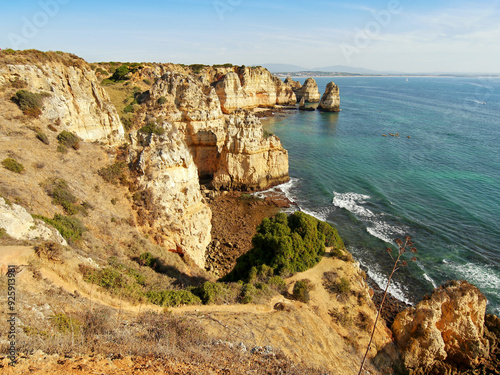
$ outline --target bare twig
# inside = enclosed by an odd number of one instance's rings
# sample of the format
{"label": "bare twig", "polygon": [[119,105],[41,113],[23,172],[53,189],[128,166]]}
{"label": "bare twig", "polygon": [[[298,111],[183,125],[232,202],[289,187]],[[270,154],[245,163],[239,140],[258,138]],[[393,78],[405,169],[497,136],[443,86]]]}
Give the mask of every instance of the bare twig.
{"label": "bare twig", "polygon": [[[383,307],[388,291],[389,286],[392,278],[395,272],[401,267],[407,266],[407,262],[405,260],[401,260],[401,256],[406,252],[409,247],[412,253],[416,253],[417,249],[413,245],[410,236],[406,236],[404,243],[401,239],[396,239],[395,241],[398,247],[398,255],[396,259],[393,258],[392,253],[393,249],[387,247],[387,251],[392,259],[394,260],[394,265],[388,280],[384,293],[383,298],[378,309],[375,321],[368,345],[359,370],[358,375],[361,375],[365,361],[371,346],[376,328],[377,323]],[[416,257],[412,257],[410,261],[416,261]]]}

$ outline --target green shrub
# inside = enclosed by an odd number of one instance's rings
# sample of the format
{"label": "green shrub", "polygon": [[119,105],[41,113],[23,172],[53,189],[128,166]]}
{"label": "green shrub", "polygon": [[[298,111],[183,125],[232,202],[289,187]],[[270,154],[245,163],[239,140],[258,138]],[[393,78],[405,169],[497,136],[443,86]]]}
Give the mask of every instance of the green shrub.
{"label": "green shrub", "polygon": [[79,320],[71,318],[71,317],[63,313],[59,313],[54,315],[51,317],[52,323],[57,330],[62,333],[71,333],[78,334],[80,331],[82,323]]}
{"label": "green shrub", "polygon": [[78,265],[85,281],[91,283],[98,285],[121,297],[119,298],[126,297],[134,302],[145,301],[145,296],[141,288],[146,284],[146,279],[141,273],[134,269],[126,267],[116,261],[110,260],[110,265],[101,269],[97,269],[83,264]]}
{"label": "green shrub", "polygon": [[114,82],[123,81],[128,79],[126,76],[130,71],[127,65],[121,65],[121,66],[117,68],[113,74],[109,79]]}
{"label": "green shrub", "polygon": [[209,282],[207,281],[200,286],[194,289],[192,292],[199,297],[204,304],[212,304],[216,303],[219,295],[222,294],[225,287],[224,284],[220,283]]}
{"label": "green shrub", "polygon": [[339,279],[335,271],[324,272],[322,279],[323,285],[328,292],[335,294],[346,294],[351,290],[351,286],[349,280],[343,277]]}
{"label": "green shrub", "polygon": [[121,120],[125,130],[128,131],[132,128],[133,124],[132,120],[124,117],[122,117]]}
{"label": "green shrub", "polygon": [[205,65],[201,64],[192,64],[188,66],[192,69],[193,73],[197,74],[201,72],[205,67]]}
{"label": "green shrub", "polygon": [[132,105],[130,104],[126,106],[123,110],[124,113],[130,113],[134,112],[134,109]]}
{"label": "green shrub", "polygon": [[145,252],[140,255],[138,259],[140,264],[144,266],[149,267],[154,269],[158,267],[159,265],[159,260],[150,253],[149,252]]}
{"label": "green shrub", "polygon": [[70,217],[58,214],[55,214],[53,219],[48,218],[43,216],[33,215],[34,218],[40,219],[57,229],[63,237],[68,241],[75,241],[80,239],[83,233],[86,229],[82,222],[78,218],[74,217]]}
{"label": "green shrub", "polygon": [[256,287],[252,284],[248,283],[243,286],[241,296],[240,302],[244,304],[252,303],[254,299],[257,292]]}
{"label": "green shrub", "polygon": [[96,74],[107,75],[108,73],[107,71],[101,68],[98,68],[95,70]]}
{"label": "green shrub", "polygon": [[126,180],[125,172],[127,169],[127,163],[124,161],[118,161],[106,167],[99,169],[98,173],[106,182],[114,184],[118,184],[118,182]]}
{"label": "green shrub", "polygon": [[0,228],[0,238],[5,238],[9,237],[5,229],[4,228]]}
{"label": "green shrub", "polygon": [[298,280],[295,284],[293,290],[293,298],[297,300],[305,303],[309,302],[310,298],[310,292],[312,288],[310,281],[311,280],[305,279],[303,280]]}
{"label": "green shrub", "polygon": [[124,287],[126,285],[126,281],[123,275],[120,271],[115,268],[111,267],[106,267],[102,269],[93,269],[85,273],[84,276],[85,281],[98,285],[107,289],[115,289]]}
{"label": "green shrub", "polygon": [[265,139],[269,138],[269,137],[274,135],[273,133],[266,130],[263,130],[263,136]]}
{"label": "green shrub", "polygon": [[38,117],[42,114],[43,99],[51,94],[45,93],[33,93],[26,90],[20,90],[16,92],[15,97],[12,97],[12,101],[16,103],[26,116],[27,115],[33,117]]}
{"label": "green shrub", "polygon": [[57,136],[57,138],[60,144],[66,147],[70,147],[76,150],[80,148],[79,147],[80,138],[74,134],[68,131],[64,130]]}
{"label": "green shrub", "polygon": [[192,305],[201,304],[201,299],[189,291],[183,290],[165,290],[163,291],[150,291],[146,293],[146,296],[151,303],[161,306],[175,307],[181,305]]}
{"label": "green shrub", "polygon": [[44,133],[40,131],[37,131],[36,134],[36,138],[40,140],[42,142],[47,145],[49,145],[49,141],[48,136]]}
{"label": "green shrub", "polygon": [[325,247],[332,247],[335,249],[343,249],[345,246],[336,229],[329,224],[323,221],[318,220],[317,228],[318,232],[322,233],[325,237]]}
{"label": "green shrub", "polygon": [[228,67],[233,67],[233,64],[229,63],[224,63],[226,64],[214,64],[213,67],[216,68],[223,67],[230,68]]}
{"label": "green shrub", "polygon": [[151,85],[153,83],[148,79],[143,79],[143,82],[148,85]]}
{"label": "green shrub", "polygon": [[302,212],[296,212],[288,217],[285,213],[279,213],[273,218],[265,218],[257,228],[257,232],[252,240],[253,249],[239,257],[233,270],[222,279],[226,281],[248,280],[256,276],[252,266],[258,269],[264,265],[271,268],[274,274],[285,276],[297,272],[302,272],[316,265],[324,254],[326,238],[324,231],[329,235],[329,240],[333,241],[332,233],[337,233],[332,227],[333,232],[328,229],[329,224],[318,225],[319,220]]}
{"label": "green shrub", "polygon": [[282,277],[278,276],[272,276],[268,281],[268,285],[274,290],[280,293],[283,293],[287,288],[287,287],[286,283]]}
{"label": "green shrub", "polygon": [[340,278],[340,279],[336,284],[336,288],[339,293],[346,293],[350,291],[351,289],[350,281],[345,278]]}
{"label": "green shrub", "polygon": [[154,122],[149,122],[148,124],[143,127],[139,129],[139,132],[146,134],[150,134],[163,135],[165,131],[163,127],[160,126]]}
{"label": "green shrub", "polygon": [[3,167],[10,171],[17,173],[22,173],[25,169],[23,165],[12,158],[7,158],[2,161],[2,163]]}
{"label": "green shrub", "polygon": [[63,146],[65,145],[60,144],[58,145],[56,150],[61,153],[64,154],[66,154],[68,151],[67,147]]}
{"label": "green shrub", "polygon": [[142,286],[144,286],[146,283],[146,277],[136,270],[132,268],[128,268],[127,270],[127,274],[133,277],[136,283]]}
{"label": "green shrub", "polygon": [[158,104],[161,105],[165,104],[168,101],[166,97],[163,96],[158,99]]}
{"label": "green shrub", "polygon": [[64,179],[56,178],[50,178],[45,180],[41,185],[45,190],[48,195],[53,199],[52,202],[53,204],[62,206],[65,211],[68,215],[74,215],[80,213],[87,215],[87,208],[90,206],[84,202],[82,205],[76,203],[77,199],[71,192],[67,183]]}

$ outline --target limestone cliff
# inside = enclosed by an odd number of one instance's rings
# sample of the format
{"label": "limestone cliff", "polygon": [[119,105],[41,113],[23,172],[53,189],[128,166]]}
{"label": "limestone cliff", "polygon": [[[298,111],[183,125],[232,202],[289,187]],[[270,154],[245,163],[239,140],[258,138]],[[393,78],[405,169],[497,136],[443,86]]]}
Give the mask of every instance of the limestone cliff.
{"label": "limestone cliff", "polygon": [[213,184],[216,189],[222,188],[259,190],[288,181],[288,154],[276,136],[264,137],[261,123],[255,116],[242,110],[237,112],[227,120],[227,128],[226,141],[220,155],[220,161],[218,169],[214,176]]}
{"label": "limestone cliff", "polygon": [[176,127],[164,121],[158,127],[157,134],[146,135],[139,133],[133,138],[133,147],[137,150],[136,167],[139,174],[137,181],[143,195],[147,196],[147,208],[153,211],[154,221],[150,222],[151,229],[161,237],[161,243],[168,248],[178,252],[187,254],[197,265],[203,268],[205,263],[205,250],[210,241],[211,221],[211,212],[208,206],[202,201],[196,166],[186,144],[183,140],[183,136]]}
{"label": "limestone cliff", "polygon": [[439,369],[448,368],[451,363],[455,366],[475,367],[483,357],[487,357],[489,350],[489,345],[484,336],[484,324],[486,304],[486,299],[479,289],[465,281],[454,281],[435,290],[429,298],[422,301],[415,307],[410,308],[398,314],[392,328],[397,344],[401,351],[405,367],[414,374],[446,373]]}
{"label": "limestone cliff", "polygon": [[232,113],[238,109],[251,109],[259,107],[273,107],[277,104],[282,105],[294,105],[296,101],[295,95],[291,87],[276,77],[272,76],[269,71],[261,67],[254,68],[242,67],[237,72],[231,71],[214,83],[215,88],[220,100],[222,111],[227,114]]}
{"label": "limestone cliff", "polygon": [[100,85],[94,73],[86,62],[70,55],[51,53],[43,53],[36,51],[38,58],[34,53],[14,56],[4,55],[0,56],[0,86],[9,85],[16,85],[34,93],[49,93],[44,100],[42,117],[59,125],[60,131],[64,129],[73,132],[84,140],[105,142],[112,144],[124,141],[124,130],[117,112],[104,89]]}
{"label": "limestone cliff", "polygon": [[294,91],[299,90],[302,86],[300,82],[298,81],[294,81],[291,77],[287,77],[284,82],[285,83],[291,86]]}
{"label": "limestone cliff", "polygon": [[339,88],[334,82],[330,82],[326,87],[326,89],[321,99],[318,109],[322,111],[333,112],[340,112],[340,105]]}
{"label": "limestone cliff", "polygon": [[300,89],[295,91],[297,101],[299,101],[303,98],[306,103],[316,103],[320,101],[321,96],[318,90],[317,82],[312,78],[307,78],[306,80]]}
{"label": "limestone cliff", "polygon": [[[190,150],[201,178],[208,181],[212,180],[213,186],[218,189],[262,189],[288,181],[288,156],[277,137],[264,138],[261,122],[252,115],[242,112],[227,116],[223,115],[218,97],[214,88],[181,73],[168,72],[151,87],[147,115],[153,118],[164,118],[178,128]],[[239,83],[236,73],[229,72],[227,82],[233,77]]]}

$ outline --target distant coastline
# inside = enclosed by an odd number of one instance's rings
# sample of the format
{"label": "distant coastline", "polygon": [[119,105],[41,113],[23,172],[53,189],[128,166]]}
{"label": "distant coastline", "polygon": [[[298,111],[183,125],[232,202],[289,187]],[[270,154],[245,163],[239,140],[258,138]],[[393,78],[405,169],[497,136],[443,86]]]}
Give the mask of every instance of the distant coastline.
{"label": "distant coastline", "polygon": [[365,74],[359,73],[337,72],[309,71],[300,71],[296,72],[272,72],[273,75],[280,78],[285,78],[289,76],[293,78],[320,77],[432,77],[455,78],[487,78],[491,79],[496,78],[500,78],[500,74],[485,75],[487,74],[436,74],[414,73],[404,74],[400,73],[396,74]]}

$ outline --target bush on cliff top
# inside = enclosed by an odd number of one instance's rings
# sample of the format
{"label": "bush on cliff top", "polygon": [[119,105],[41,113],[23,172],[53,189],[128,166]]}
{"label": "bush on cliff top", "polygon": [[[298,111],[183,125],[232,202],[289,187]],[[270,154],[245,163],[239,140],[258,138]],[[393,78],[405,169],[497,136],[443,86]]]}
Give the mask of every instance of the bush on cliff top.
{"label": "bush on cliff top", "polygon": [[254,266],[258,270],[264,267],[271,267],[273,274],[286,275],[307,270],[318,263],[325,251],[325,246],[332,246],[336,248],[342,248],[343,244],[335,229],[328,224],[302,212],[296,212],[288,217],[285,213],[279,213],[273,218],[265,218],[258,227],[256,235],[252,239],[253,248],[248,252],[237,259],[237,263],[233,270],[223,278],[224,281],[249,280],[252,276],[250,272]]}

